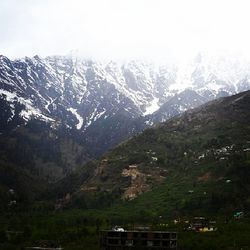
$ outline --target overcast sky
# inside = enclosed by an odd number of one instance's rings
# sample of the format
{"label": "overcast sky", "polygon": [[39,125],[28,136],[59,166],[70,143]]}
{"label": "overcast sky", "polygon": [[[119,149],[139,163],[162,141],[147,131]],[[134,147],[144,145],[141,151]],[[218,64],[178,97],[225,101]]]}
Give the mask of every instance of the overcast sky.
{"label": "overcast sky", "polygon": [[164,59],[173,57],[178,58],[187,58],[199,51],[205,51],[213,54],[226,52],[235,53],[242,53],[250,56],[250,0],[234,0],[0,0],[0,53],[12,57],[31,56],[37,54],[43,56],[55,54],[67,54],[73,50],[78,50],[83,56],[106,58],[132,58]]}

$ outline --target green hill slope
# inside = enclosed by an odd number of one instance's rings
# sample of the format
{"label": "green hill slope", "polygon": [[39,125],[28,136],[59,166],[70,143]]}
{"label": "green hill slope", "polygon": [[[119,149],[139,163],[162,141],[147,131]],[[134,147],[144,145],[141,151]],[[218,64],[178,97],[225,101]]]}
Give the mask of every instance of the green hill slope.
{"label": "green hill slope", "polygon": [[62,196],[71,193],[69,205],[85,208],[100,207],[118,202],[123,205],[118,205],[120,211],[124,210],[142,215],[141,211],[152,213],[188,213],[198,211],[202,211],[210,213],[219,212],[230,212],[236,209],[250,209],[250,184],[249,180],[250,172],[250,91],[230,97],[222,98],[185,113],[155,128],[147,130],[141,134],[124,143],[105,155],[98,161],[84,167],[76,173],[58,183],[53,192]]}

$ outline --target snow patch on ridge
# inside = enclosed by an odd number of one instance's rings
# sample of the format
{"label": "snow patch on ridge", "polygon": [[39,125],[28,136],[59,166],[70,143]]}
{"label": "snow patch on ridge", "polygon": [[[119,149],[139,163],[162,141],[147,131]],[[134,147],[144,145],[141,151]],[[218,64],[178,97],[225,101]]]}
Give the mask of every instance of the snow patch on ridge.
{"label": "snow patch on ridge", "polygon": [[0,95],[5,95],[7,100],[8,101],[12,101],[16,96],[16,94],[14,93],[12,93],[8,91],[1,89],[0,90]]}
{"label": "snow patch on ridge", "polygon": [[159,100],[160,99],[155,97],[152,101],[151,100],[150,106],[147,107],[146,110],[143,114],[144,116],[147,115],[151,114],[158,110],[160,107],[158,104]]}
{"label": "snow patch on ridge", "polygon": [[26,104],[26,109],[21,111],[20,114],[21,117],[23,117],[23,119],[27,121],[31,119],[34,116],[40,118],[40,119],[48,122],[49,121],[54,121],[54,119],[48,117],[42,114],[40,110],[32,107],[33,106],[27,105]]}
{"label": "snow patch on ridge", "polygon": [[32,115],[33,116],[40,118],[41,120],[48,121],[54,121],[54,119],[48,117],[42,114],[42,113],[39,109],[32,106],[33,105],[31,101],[32,100],[21,98],[23,97],[18,97],[16,93],[14,92],[12,93],[8,91],[1,89],[0,90],[0,96],[1,94],[6,96],[6,100],[9,102],[17,101],[25,106],[25,109],[20,112],[20,116],[24,118],[23,119],[27,121],[31,119]]}
{"label": "snow patch on ridge", "polygon": [[66,109],[71,112],[71,113],[75,115],[78,121],[78,125],[77,123],[76,127],[78,130],[81,129],[82,125],[83,125],[83,121],[84,121],[82,117],[77,113],[77,109],[71,108]]}

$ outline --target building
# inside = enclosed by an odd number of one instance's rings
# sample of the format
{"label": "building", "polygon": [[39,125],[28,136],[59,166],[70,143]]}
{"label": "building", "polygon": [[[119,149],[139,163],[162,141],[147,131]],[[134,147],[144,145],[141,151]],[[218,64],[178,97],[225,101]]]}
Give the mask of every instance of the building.
{"label": "building", "polygon": [[189,227],[190,230],[197,232],[209,232],[216,231],[217,229],[216,225],[216,221],[210,220],[208,220],[204,217],[194,217],[193,221],[192,222]]}
{"label": "building", "polygon": [[134,249],[138,250],[143,249],[150,250],[148,249],[154,250],[158,250],[177,249],[177,232],[155,231],[118,231],[109,230],[105,231],[101,231],[100,236],[100,250],[130,250]]}

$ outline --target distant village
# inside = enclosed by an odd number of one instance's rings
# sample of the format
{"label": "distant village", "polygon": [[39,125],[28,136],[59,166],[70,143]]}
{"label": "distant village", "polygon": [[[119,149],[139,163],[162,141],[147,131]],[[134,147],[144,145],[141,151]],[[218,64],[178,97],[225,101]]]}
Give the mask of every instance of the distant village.
{"label": "distant village", "polygon": [[[153,248],[159,250],[174,249],[178,249],[177,245],[178,231],[188,231],[198,233],[206,233],[218,231],[218,226],[216,220],[201,216],[193,217],[192,219],[180,218],[173,219],[169,224],[163,222],[162,216],[159,216],[158,224],[153,227],[145,225],[133,225],[133,228],[128,230],[121,226],[115,226],[108,230],[100,231],[100,250],[131,249],[126,247],[143,247],[143,249],[149,249]],[[58,242],[47,240],[42,240],[33,246],[28,246],[24,249],[56,250],[61,250],[63,249]],[[18,231],[9,229],[5,232],[7,240],[12,240],[24,233],[23,231]],[[15,190],[10,188],[8,192],[10,199],[8,204],[10,209],[14,209],[17,204],[15,197]],[[231,219],[235,220],[239,220],[243,219],[245,215],[243,211],[237,211],[232,215]],[[131,165],[128,171],[133,173],[137,168]],[[171,232],[168,228],[173,228],[179,229]],[[124,175],[129,173],[125,172]]]}

